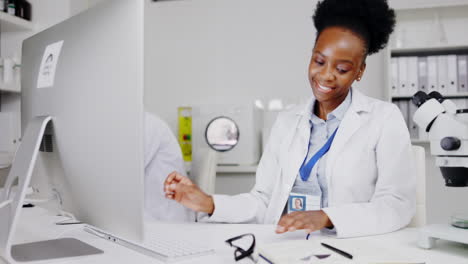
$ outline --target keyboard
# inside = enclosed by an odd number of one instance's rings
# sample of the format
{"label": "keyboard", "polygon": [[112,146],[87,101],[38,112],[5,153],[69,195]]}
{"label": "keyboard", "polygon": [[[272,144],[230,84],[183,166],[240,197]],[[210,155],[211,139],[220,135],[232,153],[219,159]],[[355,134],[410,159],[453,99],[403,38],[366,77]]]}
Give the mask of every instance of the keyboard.
{"label": "keyboard", "polygon": [[116,236],[91,226],[84,226],[85,231],[107,240],[119,244],[143,254],[150,256],[165,262],[176,262],[199,256],[212,254],[215,252],[213,249],[185,241],[163,237],[151,236],[147,237],[144,244],[130,241]]}

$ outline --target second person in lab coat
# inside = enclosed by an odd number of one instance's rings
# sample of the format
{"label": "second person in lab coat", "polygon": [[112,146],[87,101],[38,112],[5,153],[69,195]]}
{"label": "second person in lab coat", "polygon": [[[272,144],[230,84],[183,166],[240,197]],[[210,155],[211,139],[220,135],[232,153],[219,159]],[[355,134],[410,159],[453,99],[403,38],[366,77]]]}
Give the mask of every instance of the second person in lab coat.
{"label": "second person in lab coat", "polygon": [[[364,76],[367,56],[376,53],[386,45],[395,23],[395,15],[385,0],[325,0],[318,3],[313,19],[318,33],[309,66],[309,79],[313,94],[308,104],[280,114],[272,129],[271,135],[256,172],[256,184],[250,192],[234,196],[218,195],[211,196],[204,193],[186,177],[176,173],[169,174],[165,184],[166,196],[200,213],[200,220],[212,222],[277,224],[277,234],[302,229],[309,233],[319,229],[339,237],[350,237],[379,234],[397,230],[409,224],[415,210],[415,176],[409,134],[401,113],[395,105],[365,96],[357,90],[352,88],[352,84]],[[293,210],[294,200],[303,200],[304,211]]]}
{"label": "second person in lab coat", "polygon": [[146,220],[170,221],[181,222],[195,222],[195,215],[193,211],[173,201],[166,199],[162,187],[167,174],[173,171],[180,173],[185,173],[184,165],[181,150],[177,141],[171,130],[165,122],[155,115],[145,112],[144,121],[144,138],[145,142],[144,149],[144,156],[145,174],[144,183],[145,189],[144,198],[145,216]]}

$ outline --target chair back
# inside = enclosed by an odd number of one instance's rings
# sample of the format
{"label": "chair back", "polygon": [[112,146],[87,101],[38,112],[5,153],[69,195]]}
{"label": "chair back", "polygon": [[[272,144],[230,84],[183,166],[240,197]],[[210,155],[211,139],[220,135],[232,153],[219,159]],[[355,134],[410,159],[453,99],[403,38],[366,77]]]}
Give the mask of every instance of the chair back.
{"label": "chair back", "polygon": [[193,151],[192,156],[192,161],[190,173],[191,177],[200,188],[205,192],[209,194],[214,194],[215,190],[216,172],[218,157],[218,152],[208,147],[204,148],[200,148]]}

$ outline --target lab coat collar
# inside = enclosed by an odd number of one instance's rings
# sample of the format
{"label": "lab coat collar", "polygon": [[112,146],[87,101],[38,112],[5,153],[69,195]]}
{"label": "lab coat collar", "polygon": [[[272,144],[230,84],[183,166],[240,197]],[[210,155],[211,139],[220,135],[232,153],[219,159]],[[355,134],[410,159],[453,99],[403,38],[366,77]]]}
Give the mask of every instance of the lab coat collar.
{"label": "lab coat collar", "polygon": [[[337,119],[341,122],[351,103],[352,99],[352,90],[350,89],[344,101],[337,107],[331,112],[327,114],[327,120]],[[321,119],[313,112],[316,104],[318,100],[312,100],[312,105],[310,109],[308,109],[310,122],[313,124],[318,124],[326,121]]]}

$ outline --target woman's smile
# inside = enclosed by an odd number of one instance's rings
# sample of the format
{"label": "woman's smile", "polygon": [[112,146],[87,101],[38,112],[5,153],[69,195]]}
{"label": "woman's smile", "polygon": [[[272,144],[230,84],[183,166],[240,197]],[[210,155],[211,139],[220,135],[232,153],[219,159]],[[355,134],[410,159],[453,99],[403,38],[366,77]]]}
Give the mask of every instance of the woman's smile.
{"label": "woman's smile", "polygon": [[318,91],[322,93],[329,93],[333,91],[334,89],[334,88],[321,85],[316,81],[315,82],[314,81],[315,85],[315,86]]}

